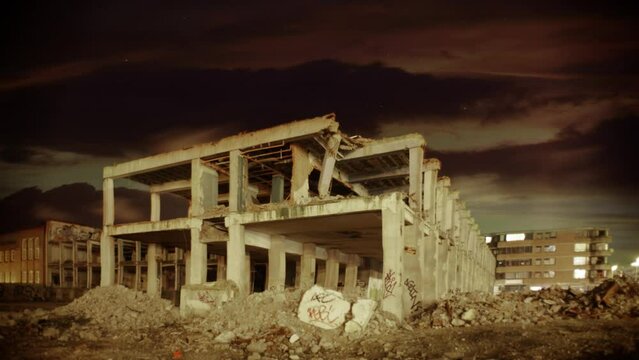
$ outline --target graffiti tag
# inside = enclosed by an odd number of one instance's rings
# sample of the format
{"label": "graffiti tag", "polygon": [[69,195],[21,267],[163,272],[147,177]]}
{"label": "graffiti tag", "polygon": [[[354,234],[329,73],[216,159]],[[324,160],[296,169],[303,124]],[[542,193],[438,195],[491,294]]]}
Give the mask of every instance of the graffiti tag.
{"label": "graffiti tag", "polygon": [[411,301],[411,312],[415,312],[421,310],[421,302],[417,299],[418,297],[418,292],[416,288],[416,285],[414,281],[410,279],[406,279],[404,283],[408,290]]}
{"label": "graffiti tag", "polygon": [[389,297],[394,295],[393,294],[394,290],[397,284],[397,280],[394,271],[390,270],[386,273],[384,280],[384,293],[383,297],[384,299]]}
{"label": "graffiti tag", "polygon": [[311,301],[316,301],[323,304],[328,303],[329,303],[335,300],[335,296],[329,293],[317,293],[312,296]]}
{"label": "graffiti tag", "polygon": [[333,305],[316,305],[318,306],[309,307],[307,310],[307,314],[311,321],[320,322],[328,324],[332,324],[338,317],[330,318],[333,310]]}

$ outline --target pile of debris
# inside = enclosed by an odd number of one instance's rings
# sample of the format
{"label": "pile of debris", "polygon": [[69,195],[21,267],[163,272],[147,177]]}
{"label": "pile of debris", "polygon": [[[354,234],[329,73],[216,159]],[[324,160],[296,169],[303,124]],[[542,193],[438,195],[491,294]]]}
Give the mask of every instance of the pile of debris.
{"label": "pile of debris", "polygon": [[88,324],[98,325],[103,329],[109,331],[132,330],[158,327],[172,324],[179,320],[179,313],[170,301],[163,299],[150,297],[144,293],[129,289],[121,285],[94,288],[67,305],[54,309],[52,315],[60,317],[69,317],[88,320]]}
{"label": "pile of debris", "polygon": [[425,309],[423,313],[414,317],[414,322],[421,327],[429,327],[438,328],[442,327],[465,326],[515,322],[527,324],[534,323],[543,323],[551,320],[571,318],[618,319],[639,316],[639,285],[625,278],[617,277],[606,281],[590,291],[583,293],[576,290],[553,287],[535,292],[531,291],[503,293],[497,296],[476,292],[469,293],[451,292],[447,297]]}

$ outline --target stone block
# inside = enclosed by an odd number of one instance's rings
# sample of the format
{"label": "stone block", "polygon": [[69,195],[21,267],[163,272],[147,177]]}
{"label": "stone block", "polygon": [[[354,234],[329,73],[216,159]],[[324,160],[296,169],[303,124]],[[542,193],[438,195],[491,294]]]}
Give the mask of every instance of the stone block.
{"label": "stone block", "polygon": [[325,289],[322,287],[315,285],[305,292],[299,305],[298,312],[298,318],[302,321],[315,326],[325,329],[335,329],[341,326],[345,321],[345,316],[350,310],[350,303],[344,299],[342,294],[336,291]]}
{"label": "stone block", "polygon": [[373,300],[369,299],[359,299],[352,305],[352,320],[348,321],[345,326],[345,332],[350,333],[362,331],[367,326],[369,321],[374,314],[374,312],[377,306],[377,302]]}
{"label": "stone block", "polygon": [[206,315],[209,311],[220,306],[231,299],[237,296],[239,292],[237,285],[231,281],[223,280],[211,283],[195,285],[188,285],[182,286],[180,294],[180,314],[183,316],[193,315],[200,316]]}

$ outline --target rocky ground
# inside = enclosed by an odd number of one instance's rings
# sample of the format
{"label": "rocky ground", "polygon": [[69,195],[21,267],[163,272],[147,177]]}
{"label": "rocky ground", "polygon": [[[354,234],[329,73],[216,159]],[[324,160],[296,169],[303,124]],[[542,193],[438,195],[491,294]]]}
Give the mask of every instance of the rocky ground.
{"label": "rocky ground", "polygon": [[384,358],[407,359],[560,359],[639,358],[639,285],[622,278],[615,278],[586,294],[554,288],[536,292],[512,293],[495,296],[479,293],[452,293],[440,302],[425,307],[408,322],[400,325],[393,317],[378,310],[373,315],[365,330],[348,334],[343,328],[325,330],[298,320],[297,311],[303,293],[299,291],[264,292],[228,302],[204,317],[181,318],[169,302],[121,287],[95,288],[71,303],[53,310],[29,309],[19,312],[0,312],[0,357],[10,359],[310,359],[379,359]]}

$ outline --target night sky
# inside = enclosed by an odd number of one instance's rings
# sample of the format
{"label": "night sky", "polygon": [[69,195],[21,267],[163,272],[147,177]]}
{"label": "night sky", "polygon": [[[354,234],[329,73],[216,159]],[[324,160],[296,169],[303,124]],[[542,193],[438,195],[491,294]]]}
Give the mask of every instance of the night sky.
{"label": "night sky", "polygon": [[[3,7],[0,16],[2,53],[0,61],[0,233],[37,224],[46,218],[101,225],[101,178],[103,166],[299,119],[335,112],[344,132],[377,138],[419,131],[428,141],[427,156],[441,158],[443,175],[449,175],[484,232],[580,226],[609,226],[616,251],[611,262],[626,265],[639,255],[639,150],[639,46],[636,9],[617,1],[534,2],[527,8],[517,2],[470,1],[438,2],[289,1],[267,2],[196,2],[187,7],[183,2],[40,2],[19,1]],[[122,222],[148,217],[148,199],[132,182],[119,181],[116,202]],[[169,212],[181,202],[170,198],[162,211]]]}

